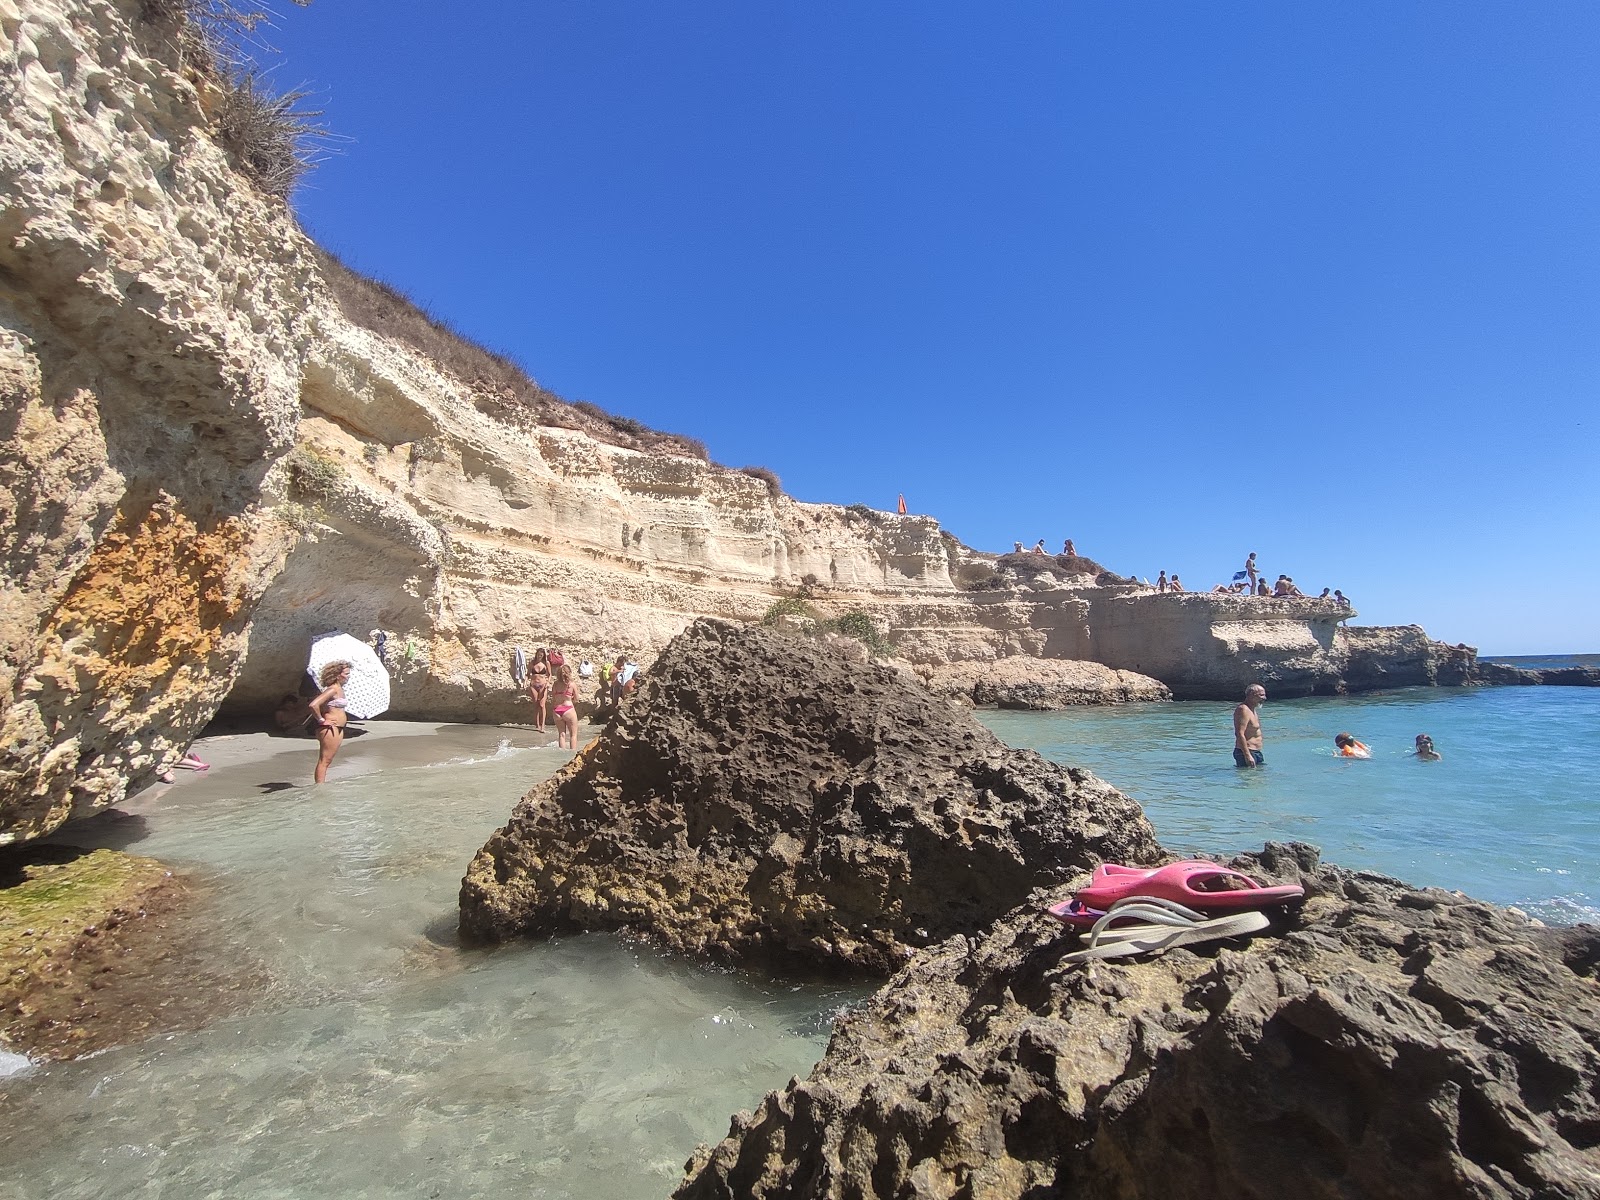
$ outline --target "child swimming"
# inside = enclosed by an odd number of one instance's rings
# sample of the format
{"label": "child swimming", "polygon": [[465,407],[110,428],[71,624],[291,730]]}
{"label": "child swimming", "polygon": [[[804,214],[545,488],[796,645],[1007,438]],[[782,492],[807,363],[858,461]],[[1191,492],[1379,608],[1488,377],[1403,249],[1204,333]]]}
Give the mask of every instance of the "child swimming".
{"label": "child swimming", "polygon": [[1335,736],[1336,755],[1343,757],[1367,759],[1371,756],[1370,748],[1346,732],[1341,732]]}

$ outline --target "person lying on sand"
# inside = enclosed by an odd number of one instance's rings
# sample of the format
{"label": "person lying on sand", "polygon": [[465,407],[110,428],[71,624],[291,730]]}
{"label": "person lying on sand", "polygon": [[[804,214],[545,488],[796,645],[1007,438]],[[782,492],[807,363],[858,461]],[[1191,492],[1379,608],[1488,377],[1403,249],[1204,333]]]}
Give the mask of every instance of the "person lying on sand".
{"label": "person lying on sand", "polygon": [[1370,748],[1346,732],[1341,732],[1335,736],[1336,753],[1342,757],[1369,759],[1371,755]]}

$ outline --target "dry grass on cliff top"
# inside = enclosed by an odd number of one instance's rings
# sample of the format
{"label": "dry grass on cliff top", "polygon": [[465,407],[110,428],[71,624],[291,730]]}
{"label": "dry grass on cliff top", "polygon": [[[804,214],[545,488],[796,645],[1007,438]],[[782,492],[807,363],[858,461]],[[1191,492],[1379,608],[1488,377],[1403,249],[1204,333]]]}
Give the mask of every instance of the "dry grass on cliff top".
{"label": "dry grass on cliff top", "polygon": [[[220,95],[207,111],[215,141],[227,151],[235,167],[266,193],[285,200],[321,156],[319,149],[332,135],[321,123],[322,112],[305,107],[310,94],[303,88],[280,92],[270,85],[255,60],[258,53],[269,50],[256,31],[270,20],[270,12],[239,0],[141,0],[139,18],[185,67],[216,84]],[[312,0],[292,0],[303,8]]]}
{"label": "dry grass on cliff top", "polygon": [[588,402],[571,402],[535,382],[515,361],[482,347],[418,305],[393,286],[360,274],[320,247],[317,255],[343,314],[355,324],[404,343],[469,385],[478,408],[490,416],[514,425],[547,425],[579,430],[605,443],[640,450],[657,450],[709,460],[707,449],[699,439],[653,430],[630,418],[615,416]]}

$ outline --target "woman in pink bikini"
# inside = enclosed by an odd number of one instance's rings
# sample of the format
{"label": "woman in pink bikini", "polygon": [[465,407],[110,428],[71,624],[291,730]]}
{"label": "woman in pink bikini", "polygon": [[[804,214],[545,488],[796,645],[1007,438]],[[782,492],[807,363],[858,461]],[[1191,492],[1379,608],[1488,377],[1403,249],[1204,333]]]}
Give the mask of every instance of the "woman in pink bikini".
{"label": "woman in pink bikini", "polygon": [[528,693],[536,706],[536,729],[542,734],[545,729],[550,680],[550,669],[547,650],[542,647],[536,650],[528,670]]}
{"label": "woman in pink bikini", "polygon": [[555,704],[553,711],[556,720],[558,733],[558,748],[576,749],[576,737],[578,726],[576,707],[578,687],[571,667],[563,662],[555,668],[552,693]]}
{"label": "woman in pink bikini", "polygon": [[308,705],[319,747],[319,755],[313,778],[318,785],[325,782],[329,767],[342,741],[348,719],[343,689],[351,674],[352,666],[349,662],[332,662],[323,668],[319,677],[319,683],[323,689]]}

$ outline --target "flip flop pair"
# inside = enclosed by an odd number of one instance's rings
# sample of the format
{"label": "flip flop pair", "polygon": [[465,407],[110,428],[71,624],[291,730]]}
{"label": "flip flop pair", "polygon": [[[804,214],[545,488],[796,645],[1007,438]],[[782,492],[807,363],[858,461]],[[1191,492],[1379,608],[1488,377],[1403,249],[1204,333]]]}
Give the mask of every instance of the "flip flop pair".
{"label": "flip flop pair", "polygon": [[1063,956],[1063,961],[1069,963],[1157,953],[1176,947],[1242,936],[1266,929],[1271,924],[1265,913],[1257,909],[1234,912],[1218,917],[1208,917],[1176,902],[1157,898],[1129,897],[1117,901],[1090,927],[1084,939],[1084,948]]}
{"label": "flip flop pair", "polygon": [[1075,899],[1087,910],[1105,912],[1119,900],[1132,896],[1172,901],[1192,908],[1227,911],[1254,909],[1303,897],[1304,891],[1298,884],[1266,887],[1244,874],[1208,860],[1187,860],[1152,869],[1132,868],[1106,863],[1098,865],[1089,885],[1077,891]]}

